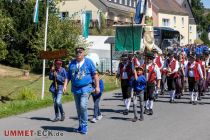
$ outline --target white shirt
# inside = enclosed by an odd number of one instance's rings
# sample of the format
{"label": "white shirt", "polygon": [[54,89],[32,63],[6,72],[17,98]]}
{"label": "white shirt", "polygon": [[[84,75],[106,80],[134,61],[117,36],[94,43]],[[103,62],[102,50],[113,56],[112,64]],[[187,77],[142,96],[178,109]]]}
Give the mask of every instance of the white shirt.
{"label": "white shirt", "polygon": [[[121,79],[128,79],[128,75],[126,71],[123,71],[122,76],[121,74]],[[130,62],[126,62],[126,64],[122,64],[125,66],[123,66],[123,70],[125,70],[127,66],[129,63]],[[116,73],[120,74],[120,67],[118,67],[118,72]],[[132,72],[134,70],[134,66],[132,62]]]}
{"label": "white shirt", "polygon": [[[154,71],[158,80],[162,79],[161,78],[160,68],[156,65],[158,64],[155,64],[154,67]],[[155,63],[151,63],[146,66],[146,70],[148,70],[149,67]],[[147,78],[147,82],[148,80],[148,73],[147,71],[147,76],[146,75]]]}
{"label": "white shirt", "polygon": [[[176,72],[178,72],[179,68],[179,64],[178,61],[173,58],[173,59],[170,63],[175,60],[176,61],[175,65],[175,69],[170,73],[172,74]],[[170,65],[170,64],[169,63],[169,65]]]}
{"label": "white shirt", "polygon": [[[188,72],[188,65],[186,66],[185,73],[186,78],[187,76],[192,77],[194,77],[194,73],[193,68],[194,68],[195,64],[195,61],[190,65],[190,69],[193,69],[191,70]],[[198,68],[197,68],[199,72],[201,78],[203,79],[203,74],[200,64],[198,64]]]}
{"label": "white shirt", "polygon": [[164,62],[161,56],[156,55],[154,60],[152,61],[155,63],[156,63],[156,59],[159,57],[160,57],[160,61],[161,65],[160,69],[163,68]]}
{"label": "white shirt", "polygon": [[85,60],[85,57],[82,61],[78,62],[76,60],[76,66],[78,69],[84,64]]}

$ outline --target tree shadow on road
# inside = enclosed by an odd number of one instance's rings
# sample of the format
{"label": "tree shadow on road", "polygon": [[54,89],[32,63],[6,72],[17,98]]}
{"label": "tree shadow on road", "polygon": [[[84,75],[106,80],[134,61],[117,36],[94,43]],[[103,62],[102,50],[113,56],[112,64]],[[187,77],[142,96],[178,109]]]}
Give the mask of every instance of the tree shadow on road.
{"label": "tree shadow on road", "polygon": [[71,127],[55,126],[41,126],[42,129],[47,130],[52,130],[61,131],[72,132],[76,132],[74,130],[76,129]]}
{"label": "tree shadow on road", "polygon": [[44,121],[51,121],[51,119],[50,118],[40,117],[32,117],[29,119],[34,120],[38,120],[41,121],[39,120]]}

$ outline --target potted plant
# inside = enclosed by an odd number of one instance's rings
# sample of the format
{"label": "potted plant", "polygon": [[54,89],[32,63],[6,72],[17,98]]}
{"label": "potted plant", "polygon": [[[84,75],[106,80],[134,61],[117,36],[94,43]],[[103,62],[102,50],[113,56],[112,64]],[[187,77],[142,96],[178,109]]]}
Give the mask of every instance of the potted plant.
{"label": "potted plant", "polygon": [[31,68],[29,64],[24,64],[23,69],[23,76],[28,78],[29,76],[30,70]]}

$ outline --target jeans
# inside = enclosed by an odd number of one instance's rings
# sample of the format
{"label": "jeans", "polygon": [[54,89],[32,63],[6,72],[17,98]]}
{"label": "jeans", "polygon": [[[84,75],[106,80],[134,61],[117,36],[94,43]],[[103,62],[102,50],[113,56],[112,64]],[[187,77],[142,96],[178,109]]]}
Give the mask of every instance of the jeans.
{"label": "jeans", "polygon": [[143,110],[144,96],[144,91],[139,92],[137,95],[135,92],[133,99],[133,105],[134,103],[133,107],[134,113],[134,117],[138,118],[137,117],[137,99],[138,101],[137,97],[139,97],[140,107],[140,118],[143,117]]}
{"label": "jeans", "polygon": [[83,93],[79,94],[74,94],[74,98],[77,112],[79,123],[79,127],[87,127],[88,117],[88,110],[87,112],[88,101],[89,93]]}
{"label": "jeans", "polygon": [[101,115],[100,108],[99,109],[99,104],[101,96],[91,96],[93,97],[94,105],[94,118],[96,118],[96,117]]}
{"label": "jeans", "polygon": [[63,94],[62,90],[58,90],[58,91],[52,93],[54,105],[55,117],[59,117],[59,110],[61,115],[61,117],[64,113],[61,101],[62,97],[62,92]]}

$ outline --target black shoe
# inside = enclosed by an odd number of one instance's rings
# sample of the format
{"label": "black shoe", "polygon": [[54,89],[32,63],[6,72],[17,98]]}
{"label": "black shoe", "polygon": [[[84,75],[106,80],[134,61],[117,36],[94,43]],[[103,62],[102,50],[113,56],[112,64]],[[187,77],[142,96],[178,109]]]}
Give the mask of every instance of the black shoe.
{"label": "black shoe", "polygon": [[139,121],[143,121],[144,119],[144,117],[142,116],[140,116]]}
{"label": "black shoe", "polygon": [[153,110],[151,109],[149,109],[149,114],[147,115],[153,115]]}
{"label": "black shoe", "polygon": [[139,118],[135,117],[132,119],[132,122],[136,122],[138,119]]}
{"label": "black shoe", "polygon": [[64,121],[65,119],[65,113],[63,113],[61,117],[60,121]]}
{"label": "black shoe", "polygon": [[144,114],[147,114],[148,116],[149,111],[150,110],[146,109],[144,110]]}
{"label": "black shoe", "polygon": [[194,100],[193,105],[197,105],[197,101],[195,101]]}
{"label": "black shoe", "polygon": [[56,117],[52,120],[52,122],[56,122],[60,120],[58,119],[60,118]]}
{"label": "black shoe", "polygon": [[128,115],[129,114],[129,110],[126,109],[123,113],[123,115]]}

